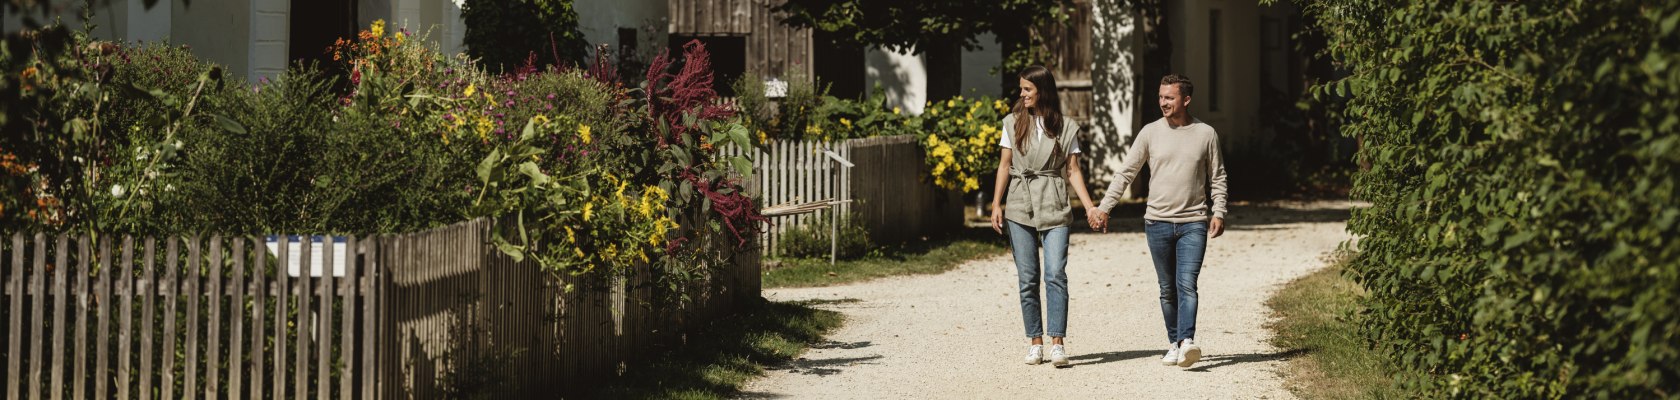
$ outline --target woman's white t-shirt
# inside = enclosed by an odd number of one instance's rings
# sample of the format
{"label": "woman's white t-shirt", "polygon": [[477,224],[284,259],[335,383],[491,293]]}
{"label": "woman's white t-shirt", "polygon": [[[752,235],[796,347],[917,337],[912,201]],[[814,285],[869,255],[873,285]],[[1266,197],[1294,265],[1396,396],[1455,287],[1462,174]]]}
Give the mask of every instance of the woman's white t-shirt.
{"label": "woman's white t-shirt", "polygon": [[[1013,126],[1004,126],[1003,133],[1000,139],[999,145],[1004,148],[1012,148]],[[1039,140],[1045,138],[1043,119],[1035,117],[1035,131]],[[1081,154],[1079,141],[1077,137],[1071,138],[1072,148],[1067,154]]]}

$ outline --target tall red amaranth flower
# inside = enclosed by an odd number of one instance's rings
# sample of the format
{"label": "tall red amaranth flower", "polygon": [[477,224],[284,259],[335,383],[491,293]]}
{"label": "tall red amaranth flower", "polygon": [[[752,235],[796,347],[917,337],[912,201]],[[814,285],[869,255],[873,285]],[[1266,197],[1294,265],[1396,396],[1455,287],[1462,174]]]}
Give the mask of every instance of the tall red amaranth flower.
{"label": "tall red amaranth flower", "polygon": [[[667,71],[672,63],[668,52],[659,55],[651,62],[647,77],[648,111],[651,122],[667,129],[653,129],[661,149],[683,143],[684,135],[696,135],[704,122],[724,120],[736,114],[732,106],[718,103],[708,53],[700,41],[694,40],[684,46],[684,66],[674,75]],[[690,182],[697,192],[711,202],[712,215],[708,216],[717,220],[736,238],[738,246],[745,246],[767,218],[762,216],[750,197],[744,196],[740,183],[732,179],[707,180],[690,165],[673,172],[673,179]],[[684,115],[691,115],[700,123],[689,125],[684,123]],[[686,238],[672,238],[672,248]],[[698,144],[704,140],[692,140]]]}
{"label": "tall red amaranth flower", "polygon": [[730,106],[716,102],[717,94],[713,87],[714,78],[710,67],[709,54],[700,40],[694,40],[684,45],[684,66],[676,75],[667,72],[671,63],[668,52],[661,53],[651,64],[647,76],[649,110],[655,120],[665,122],[669,134],[658,137],[661,148],[680,141],[681,135],[690,134],[691,127],[681,124],[685,112],[693,111],[696,119],[710,121],[735,116],[735,110]]}

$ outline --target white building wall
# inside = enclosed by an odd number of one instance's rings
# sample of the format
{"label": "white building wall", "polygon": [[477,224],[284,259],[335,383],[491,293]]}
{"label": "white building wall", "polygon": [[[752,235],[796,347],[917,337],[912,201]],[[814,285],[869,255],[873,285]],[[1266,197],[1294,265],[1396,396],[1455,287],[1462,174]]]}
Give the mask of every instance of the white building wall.
{"label": "white building wall", "polygon": [[579,17],[579,30],[591,46],[590,51],[592,55],[596,45],[607,44],[613,51],[617,51],[618,28],[632,28],[637,30],[637,48],[644,59],[649,59],[668,43],[669,5],[666,0],[576,0],[573,6]]}
{"label": "white building wall", "polygon": [[1139,114],[1136,110],[1140,85],[1153,82],[1137,76],[1141,68],[1143,45],[1135,12],[1115,1],[1098,1],[1093,4],[1092,62],[1093,104],[1090,147],[1096,150],[1088,153],[1099,158],[1090,160],[1091,171],[1087,174],[1095,182],[1106,184],[1119,169],[1121,161],[1135,134],[1144,121],[1139,121]]}
{"label": "white building wall", "polygon": [[902,107],[905,112],[921,114],[927,101],[927,75],[923,57],[904,51],[893,51],[874,48],[865,51],[866,74],[866,84],[870,91],[879,85],[885,92],[888,105],[894,107]]}

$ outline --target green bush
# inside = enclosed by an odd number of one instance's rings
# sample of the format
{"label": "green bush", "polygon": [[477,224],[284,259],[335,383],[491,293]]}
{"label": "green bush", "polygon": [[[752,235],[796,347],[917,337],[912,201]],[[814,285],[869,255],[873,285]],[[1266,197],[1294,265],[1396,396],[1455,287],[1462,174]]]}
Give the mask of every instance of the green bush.
{"label": "green bush", "polygon": [[779,238],[778,248],[780,257],[807,258],[826,258],[837,249],[837,257],[841,259],[852,259],[867,255],[873,245],[867,230],[856,218],[850,217],[840,218],[839,242],[833,244],[831,231],[832,223],[829,218],[818,216],[806,224],[792,227],[784,231]]}
{"label": "green bush", "polygon": [[1321,96],[1348,96],[1345,132],[1363,142],[1359,158],[1370,167],[1355,177],[1354,195],[1372,204],[1355,212],[1349,230],[1361,236],[1350,274],[1371,292],[1362,321],[1364,333],[1416,378],[1401,383],[1422,398],[1680,398],[1680,319],[1676,307],[1680,273],[1680,113],[1680,2],[1544,2],[1321,0],[1307,7],[1329,36],[1331,53],[1352,75],[1321,88]]}

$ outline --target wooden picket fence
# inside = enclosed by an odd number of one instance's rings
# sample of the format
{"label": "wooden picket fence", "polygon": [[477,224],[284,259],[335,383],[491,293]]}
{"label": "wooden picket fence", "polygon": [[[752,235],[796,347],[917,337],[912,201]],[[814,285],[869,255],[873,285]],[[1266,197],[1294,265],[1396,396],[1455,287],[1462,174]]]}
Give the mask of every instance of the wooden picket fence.
{"label": "wooden picket fence", "polygon": [[[751,150],[755,172],[748,190],[761,198],[765,206],[830,199],[854,201],[839,206],[837,210],[794,215],[775,218],[761,238],[769,255],[777,256],[783,233],[788,229],[820,221],[829,221],[834,211],[857,218],[876,241],[883,243],[900,242],[959,228],[962,222],[962,207],[959,193],[938,188],[926,180],[928,168],[925,164],[925,156],[913,135],[900,135],[826,142],[816,141],[775,141]],[[841,167],[826,156],[824,150],[832,151],[854,163],[852,168]],[[729,146],[722,151],[729,156],[744,153],[739,147]]]}
{"label": "wooden picket fence", "polygon": [[[531,261],[514,262],[487,244],[492,222],[480,219],[418,234],[342,239],[342,247],[331,241],[300,240],[301,251],[293,255],[291,237],[278,237],[273,255],[263,239],[244,237],[141,238],[86,235],[12,234],[0,240],[0,280],[6,299],[0,306],[6,399],[121,399],[270,398],[398,399],[443,397],[451,374],[475,373],[499,376],[500,394],[523,397],[583,392],[594,382],[693,325],[727,313],[742,298],[757,299],[759,271],[755,248],[741,252],[726,272],[690,289],[693,302],[675,305],[655,297],[646,265],[632,279],[601,283],[569,282],[540,271]],[[469,371],[472,365],[489,365],[481,371]]]}

